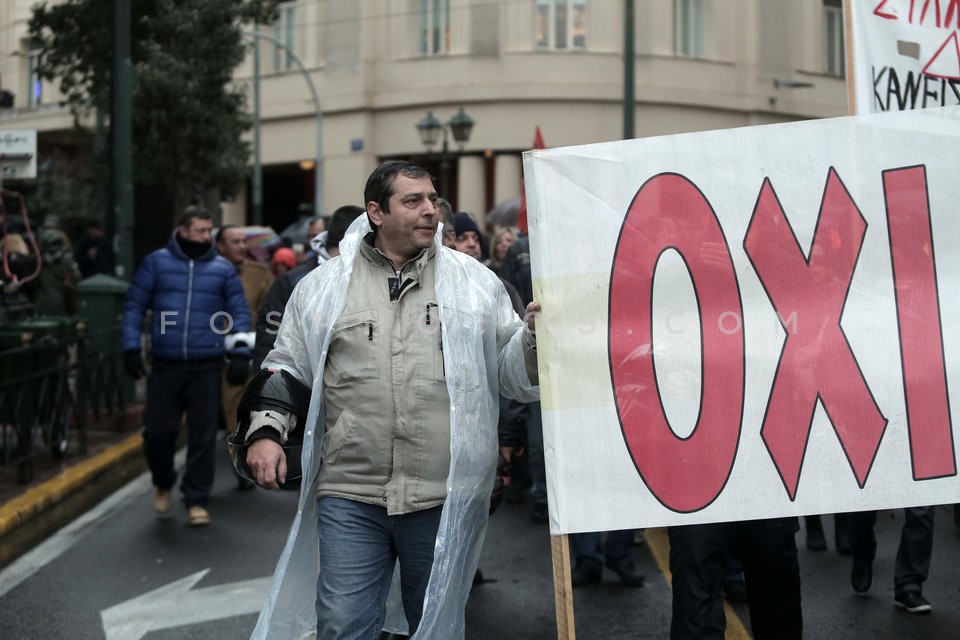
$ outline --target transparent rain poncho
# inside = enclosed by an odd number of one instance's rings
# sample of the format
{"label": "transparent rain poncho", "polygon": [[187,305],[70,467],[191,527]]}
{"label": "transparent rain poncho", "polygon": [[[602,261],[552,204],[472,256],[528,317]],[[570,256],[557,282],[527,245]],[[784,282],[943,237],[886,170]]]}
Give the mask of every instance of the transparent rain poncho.
{"label": "transparent rain poncho", "polygon": [[[539,388],[530,384],[523,358],[524,322],[517,316],[499,279],[471,257],[441,248],[439,231],[434,241],[438,249],[434,263],[446,381],[450,399],[451,459],[431,575],[427,586],[423,615],[414,640],[463,638],[464,612],[486,529],[497,458],[498,393],[526,403],[538,399]],[[321,462],[323,427],[323,370],[333,326],[345,307],[345,299],[360,241],[372,230],[365,214],[351,225],[340,246],[342,257],[323,264],[298,284],[287,306],[275,345],[262,366],[287,370],[312,387],[302,455],[304,474],[297,513],[277,567],[267,603],[261,612],[252,639],[275,640],[314,637],[316,626],[315,600],[319,561],[314,482]],[[388,612],[387,625],[404,617],[395,610]],[[393,592],[388,601],[395,607],[399,600]]]}

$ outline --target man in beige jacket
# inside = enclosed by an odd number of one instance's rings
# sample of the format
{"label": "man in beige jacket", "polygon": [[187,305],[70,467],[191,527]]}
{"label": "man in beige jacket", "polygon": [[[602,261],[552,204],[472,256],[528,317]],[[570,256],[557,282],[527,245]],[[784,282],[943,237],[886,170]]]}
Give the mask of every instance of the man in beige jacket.
{"label": "man in beige jacket", "polygon": [[[498,392],[524,402],[538,398],[533,312],[540,310],[536,302],[527,307],[527,324],[515,313],[501,281],[478,261],[441,246],[437,194],[427,171],[408,162],[390,162],[375,169],[365,188],[366,213],[355,221],[341,245],[342,254],[315,269],[297,286],[287,306],[275,346],[263,364],[266,369],[287,371],[313,391],[304,426],[301,505],[279,565],[273,588],[253,636],[259,638],[296,637],[315,623],[303,606],[315,594],[317,638],[375,638],[383,625],[388,591],[397,560],[407,631],[415,638],[451,639],[463,636],[463,612],[485,531],[498,452],[497,433]],[[287,468],[281,445],[297,426],[273,415],[268,421],[250,423],[248,464],[260,486],[274,488],[285,480]],[[315,590],[308,587],[307,574],[319,564]]]}

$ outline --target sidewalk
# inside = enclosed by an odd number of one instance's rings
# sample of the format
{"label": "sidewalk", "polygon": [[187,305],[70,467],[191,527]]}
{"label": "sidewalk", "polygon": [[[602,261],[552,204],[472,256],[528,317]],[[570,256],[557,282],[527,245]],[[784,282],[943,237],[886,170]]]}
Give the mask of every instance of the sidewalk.
{"label": "sidewalk", "polygon": [[44,453],[34,461],[33,480],[26,484],[18,484],[16,468],[0,470],[0,568],[7,565],[93,505],[145,470],[140,431],[142,405],[134,405],[128,408],[124,416],[114,418],[107,416],[98,421],[93,419],[88,420],[87,451],[83,456],[70,450],[61,460]]}

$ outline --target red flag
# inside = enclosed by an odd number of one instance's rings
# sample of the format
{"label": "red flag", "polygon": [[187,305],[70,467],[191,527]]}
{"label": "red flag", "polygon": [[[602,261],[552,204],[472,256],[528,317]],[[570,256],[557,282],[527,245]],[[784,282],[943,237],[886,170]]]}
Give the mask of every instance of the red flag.
{"label": "red flag", "polygon": [[546,149],[543,139],[540,127],[536,125],[533,143],[533,149]]}
{"label": "red flag", "polygon": [[[527,210],[525,198],[525,187],[523,177],[521,183],[521,195],[519,211],[517,221],[517,226],[523,234],[528,234],[527,215]],[[543,138],[539,125],[536,125],[532,149],[546,149]]]}

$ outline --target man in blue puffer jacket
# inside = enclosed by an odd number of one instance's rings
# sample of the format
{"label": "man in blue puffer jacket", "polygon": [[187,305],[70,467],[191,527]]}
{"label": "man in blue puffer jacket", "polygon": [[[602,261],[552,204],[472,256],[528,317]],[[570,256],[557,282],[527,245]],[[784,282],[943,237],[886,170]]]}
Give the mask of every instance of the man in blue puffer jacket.
{"label": "man in blue puffer jacket", "polygon": [[[212,242],[212,218],[202,207],[190,206],[184,212],[167,246],[149,254],[136,271],[125,301],[122,334],[122,343],[127,371],[135,380],[145,375],[141,354],[141,326],[146,311],[152,311],[151,347],[152,365],[147,381],[147,400],[143,415],[144,450],[156,490],[154,506],[159,516],[166,516],[172,508],[172,490],[177,478],[174,459],[182,414],[187,413],[188,439],[187,464],[180,487],[191,526],[205,526],[211,521],[206,507],[214,482],[216,446],[219,415],[221,376],[223,370],[226,340],[229,334],[251,331],[251,319],[242,284],[233,265],[218,254]],[[233,358],[252,356],[248,348],[244,353],[230,353]]]}

